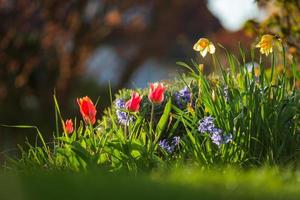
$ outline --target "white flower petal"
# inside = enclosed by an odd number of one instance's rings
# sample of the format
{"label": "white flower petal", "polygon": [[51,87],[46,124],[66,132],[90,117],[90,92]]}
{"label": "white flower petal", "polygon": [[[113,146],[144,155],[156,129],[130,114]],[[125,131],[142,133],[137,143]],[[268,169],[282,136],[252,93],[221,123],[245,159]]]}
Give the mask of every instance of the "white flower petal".
{"label": "white flower petal", "polygon": [[194,50],[197,51],[201,51],[201,47],[197,42],[193,47]]}
{"label": "white flower petal", "polygon": [[201,49],[200,53],[204,59],[204,57],[205,57],[208,51],[208,48],[206,48],[202,50]]}
{"label": "white flower petal", "polygon": [[210,44],[208,47],[208,51],[210,54],[214,54],[216,49],[214,45],[211,43]]}

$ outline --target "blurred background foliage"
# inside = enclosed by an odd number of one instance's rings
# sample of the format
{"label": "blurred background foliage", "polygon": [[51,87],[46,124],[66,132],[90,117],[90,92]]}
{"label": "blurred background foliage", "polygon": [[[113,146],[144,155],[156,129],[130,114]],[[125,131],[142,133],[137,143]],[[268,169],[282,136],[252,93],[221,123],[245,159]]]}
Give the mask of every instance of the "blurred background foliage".
{"label": "blurred background foliage", "polygon": [[[175,62],[179,60],[187,61],[196,55],[191,48],[196,40],[201,37],[206,37],[223,45],[230,50],[238,52],[237,43],[239,41],[244,45],[250,44],[254,37],[266,32],[278,34],[286,40],[290,46],[290,52],[295,55],[299,55],[300,33],[299,4],[299,0],[279,0],[273,1],[259,0],[258,5],[262,7],[267,18],[264,22],[248,21],[243,30],[229,31],[224,28],[219,19],[211,11],[207,5],[214,0],[191,0],[187,1],[179,0],[129,0],[123,1],[111,0],[0,0],[0,124],[31,124],[38,125],[42,132],[51,140],[54,122],[54,110],[52,98],[55,91],[60,104],[63,116],[67,118],[78,115],[76,97],[88,95],[95,101],[100,96],[100,102],[97,106],[100,118],[102,109],[109,105],[109,80],[113,92],[123,87],[144,87],[151,81],[165,79],[176,72]],[[0,128],[0,151],[6,150],[16,146],[16,143],[22,143],[25,137],[34,138],[32,131]],[[224,6],[230,6],[230,1],[225,1]],[[250,0],[242,0],[241,4]]]}
{"label": "blurred background foliage", "polygon": [[300,0],[257,0],[258,5],[266,9],[268,13],[268,17],[264,21],[260,23],[256,22],[257,21],[250,20],[246,23],[245,28],[246,33],[250,35],[260,35],[265,33],[269,33],[271,34],[280,36],[288,45],[288,52],[294,56],[300,58],[300,51],[299,53],[300,45]]}

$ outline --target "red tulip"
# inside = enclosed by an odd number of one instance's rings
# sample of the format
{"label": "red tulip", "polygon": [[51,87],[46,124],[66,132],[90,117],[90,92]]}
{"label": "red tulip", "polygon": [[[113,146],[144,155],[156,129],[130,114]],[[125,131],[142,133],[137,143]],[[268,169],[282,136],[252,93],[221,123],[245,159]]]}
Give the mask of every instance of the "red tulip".
{"label": "red tulip", "polygon": [[150,101],[150,102],[158,104],[162,103],[164,99],[164,94],[165,88],[163,84],[164,83],[153,83],[155,84],[150,84],[150,90],[148,96],[148,97]]}
{"label": "red tulip", "polygon": [[131,99],[128,100],[125,105],[126,109],[132,112],[136,112],[139,111],[140,105],[140,104],[142,97],[140,96],[139,95],[137,92],[133,92],[131,96]]}
{"label": "red tulip", "polygon": [[94,125],[93,124],[96,122],[96,114],[97,112],[95,107],[93,103],[90,98],[86,96],[87,97],[85,97],[78,99],[77,98],[77,102],[80,108],[80,111],[85,122],[85,123]]}
{"label": "red tulip", "polygon": [[67,120],[66,120],[64,124],[64,130],[65,130],[67,134],[71,134],[73,132],[74,128],[73,127],[73,123],[71,119]]}

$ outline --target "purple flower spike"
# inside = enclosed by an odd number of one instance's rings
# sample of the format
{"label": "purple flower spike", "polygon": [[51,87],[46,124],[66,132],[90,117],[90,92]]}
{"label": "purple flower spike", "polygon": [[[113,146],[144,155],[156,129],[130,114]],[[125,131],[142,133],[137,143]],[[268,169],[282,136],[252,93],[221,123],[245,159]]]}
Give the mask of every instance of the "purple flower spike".
{"label": "purple flower spike", "polygon": [[160,147],[169,153],[172,153],[174,149],[173,147],[169,145],[166,139],[164,139],[160,141],[159,144]]}
{"label": "purple flower spike", "polygon": [[189,87],[184,87],[183,89],[175,93],[175,101],[179,108],[183,108],[185,105],[191,101],[191,93],[188,88]]}
{"label": "purple flower spike", "polygon": [[203,133],[208,133],[213,143],[217,145],[220,149],[221,144],[226,144],[233,141],[233,137],[232,134],[230,134],[224,135],[222,130],[216,127],[214,123],[214,118],[210,116],[208,117],[206,117],[201,120],[200,120],[198,129],[200,133],[205,134]]}
{"label": "purple flower spike", "polygon": [[171,154],[175,149],[175,147],[179,145],[180,141],[180,137],[178,136],[174,136],[170,145],[166,139],[164,139],[159,142],[159,146],[166,151]]}
{"label": "purple flower spike", "polygon": [[125,100],[124,100],[120,98],[115,101],[116,113],[119,123],[125,126],[128,126],[131,121],[133,121],[133,117],[129,116],[129,114],[121,110],[125,108]]}
{"label": "purple flower spike", "polygon": [[116,109],[123,109],[125,106],[125,100],[124,100],[120,98],[115,101],[115,105]]}
{"label": "purple flower spike", "polygon": [[222,139],[223,141],[222,136],[222,135],[217,133],[213,133],[211,136],[211,138],[212,142],[218,146],[219,148],[222,143]]}
{"label": "purple flower spike", "polygon": [[174,136],[173,139],[172,144],[175,146],[179,145],[180,141],[180,136]]}
{"label": "purple flower spike", "polygon": [[212,132],[212,131],[215,127],[214,122],[213,124],[214,118],[210,116],[208,117],[206,117],[201,120],[200,120],[198,129],[200,133],[204,134],[204,133],[208,132],[208,133]]}

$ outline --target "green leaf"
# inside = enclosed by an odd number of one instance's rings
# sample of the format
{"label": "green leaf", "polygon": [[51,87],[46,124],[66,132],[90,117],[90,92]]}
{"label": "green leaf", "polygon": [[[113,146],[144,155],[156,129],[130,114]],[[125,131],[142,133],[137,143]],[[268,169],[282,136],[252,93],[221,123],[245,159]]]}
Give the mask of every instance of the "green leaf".
{"label": "green leaf", "polygon": [[48,147],[45,142],[43,137],[37,126],[23,125],[10,125],[0,124],[0,126],[10,128],[26,129],[34,129],[37,133],[45,149],[49,148]]}
{"label": "green leaf", "polygon": [[64,126],[64,122],[61,114],[60,109],[56,96],[55,91],[53,96],[55,111],[55,120],[56,132],[56,136],[59,136],[59,128],[58,123],[59,125],[59,119],[62,126],[63,128]]}
{"label": "green leaf", "polygon": [[73,142],[72,145],[72,149],[76,154],[77,155],[83,160],[87,163],[85,164],[90,164],[91,160],[91,156],[89,152],[84,148],[82,147],[80,143],[76,141],[77,142]]}
{"label": "green leaf", "polygon": [[195,73],[193,69],[185,63],[183,62],[176,62],[176,64],[183,67],[188,69],[189,70],[193,73]]}
{"label": "green leaf", "polygon": [[298,71],[297,70],[297,65],[295,59],[293,59],[293,63],[291,65],[293,75],[297,78],[296,79],[300,80],[300,72]]}
{"label": "green leaf", "polygon": [[166,105],[165,106],[164,111],[156,127],[156,131],[157,137],[158,139],[159,137],[164,129],[165,129],[168,123],[169,116],[172,106],[172,102],[170,97]]}

